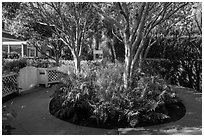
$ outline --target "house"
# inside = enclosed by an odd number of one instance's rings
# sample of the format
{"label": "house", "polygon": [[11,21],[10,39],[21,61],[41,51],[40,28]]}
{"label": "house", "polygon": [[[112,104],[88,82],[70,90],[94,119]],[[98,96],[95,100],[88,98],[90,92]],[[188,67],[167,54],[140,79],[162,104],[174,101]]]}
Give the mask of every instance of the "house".
{"label": "house", "polygon": [[8,31],[7,30],[5,26],[5,23],[2,23],[2,51],[6,53],[18,52],[17,53],[22,57],[32,58],[36,57],[43,58],[47,57],[43,54],[41,53],[44,53],[50,56],[54,55],[53,54],[53,52],[51,48],[48,47],[50,46],[41,46],[38,51],[34,46],[28,44],[26,40],[24,40],[21,38],[17,38],[17,37],[13,35]]}
{"label": "house", "polygon": [[10,53],[15,51],[16,52],[20,54],[22,58],[23,57],[25,56],[29,57],[33,57],[36,56],[36,49],[33,47],[31,47],[27,46],[27,42],[10,34],[8,31],[4,30],[2,30],[2,51],[7,52],[5,53]]}

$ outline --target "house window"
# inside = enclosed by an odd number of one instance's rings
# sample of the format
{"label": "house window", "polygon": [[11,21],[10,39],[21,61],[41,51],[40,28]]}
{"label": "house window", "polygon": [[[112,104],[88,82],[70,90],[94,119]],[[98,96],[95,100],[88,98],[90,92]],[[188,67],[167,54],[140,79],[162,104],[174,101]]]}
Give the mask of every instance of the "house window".
{"label": "house window", "polygon": [[35,55],[35,50],[33,49],[29,49],[29,57],[34,57]]}

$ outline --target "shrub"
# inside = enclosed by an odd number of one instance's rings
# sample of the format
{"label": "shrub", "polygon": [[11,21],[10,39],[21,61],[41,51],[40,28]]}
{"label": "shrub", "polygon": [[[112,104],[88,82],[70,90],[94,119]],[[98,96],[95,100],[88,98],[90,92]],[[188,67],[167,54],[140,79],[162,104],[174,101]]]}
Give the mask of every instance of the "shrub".
{"label": "shrub", "polygon": [[13,72],[18,73],[19,72],[21,68],[23,68],[27,66],[27,63],[25,58],[20,58],[22,59],[10,60],[4,60],[3,63],[3,74]]}
{"label": "shrub", "polygon": [[57,66],[57,64],[56,63],[51,61],[47,59],[31,59],[27,61],[27,64],[31,66],[42,68],[48,68]]}
{"label": "shrub", "polygon": [[7,59],[9,55],[7,52],[3,51],[2,52],[2,57],[3,59]]}
{"label": "shrub", "polygon": [[58,117],[75,123],[79,123],[83,125],[88,123],[95,124],[99,127],[113,128],[114,127],[135,127],[141,125],[144,123],[157,123],[169,118],[167,110],[166,112],[165,104],[176,103],[178,99],[164,80],[157,77],[151,77],[139,76],[139,77],[134,88],[124,89],[123,84],[123,75],[124,69],[122,64],[110,64],[103,68],[97,69],[93,67],[91,72],[90,70],[91,63],[82,69],[82,73],[77,75],[73,72],[69,72],[68,77],[63,78],[61,82],[57,87],[55,92],[53,102],[50,109],[51,113]]}
{"label": "shrub", "polygon": [[201,72],[202,66],[202,61],[198,60],[179,60],[181,61],[175,60],[157,60],[151,59],[153,60],[145,60],[142,68],[145,73],[151,75],[159,75],[163,78],[167,80],[168,80],[169,83],[173,85],[180,85],[186,87],[192,88],[199,91],[199,90],[201,91],[200,85],[201,86],[200,82],[202,77],[201,78],[202,70]]}
{"label": "shrub", "polygon": [[64,118],[68,118],[72,117],[72,122],[76,122],[83,119],[87,115],[82,115],[85,113],[89,114],[90,107],[89,104],[91,100],[94,100],[94,88],[93,81],[94,76],[92,76],[87,73],[82,73],[79,75],[75,75],[75,73],[70,73],[69,76],[62,79],[60,84],[57,86],[55,94],[53,95],[55,100],[55,106],[52,113],[63,119]]}
{"label": "shrub", "polygon": [[19,59],[20,58],[20,54],[17,52],[14,51],[9,54],[9,58],[14,59]]}
{"label": "shrub", "polygon": [[2,51],[2,58],[7,59],[7,58],[14,59],[19,59],[20,58],[20,54],[19,53],[14,51],[9,53],[8,53],[4,51]]}
{"label": "shrub", "polygon": [[[190,37],[183,35],[181,37],[177,37],[177,34],[173,37],[158,37],[156,42],[150,49],[151,52],[148,52],[147,58],[163,58],[169,61],[162,60],[164,61],[162,61],[146,60],[145,63],[144,67],[148,67],[155,72],[159,73],[164,76],[171,81],[171,84],[181,85],[182,86],[192,88],[196,90],[201,92],[201,86],[200,82],[202,78],[201,76],[202,74],[202,37],[198,35],[192,35],[194,34],[188,36]],[[148,64],[152,64],[153,65],[148,65]]]}

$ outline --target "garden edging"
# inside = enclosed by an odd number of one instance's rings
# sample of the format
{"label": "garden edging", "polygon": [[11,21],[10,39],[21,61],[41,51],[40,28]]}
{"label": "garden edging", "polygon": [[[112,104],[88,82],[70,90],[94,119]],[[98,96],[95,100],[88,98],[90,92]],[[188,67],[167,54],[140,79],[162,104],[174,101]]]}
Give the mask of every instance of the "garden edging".
{"label": "garden edging", "polygon": [[192,89],[176,86],[172,86],[173,89],[177,91],[176,92],[179,97],[182,101],[186,108],[186,113],[184,117],[183,117],[179,120],[178,121],[164,124],[147,127],[141,128],[129,128],[124,129],[122,128],[118,129],[120,135],[121,134],[165,134],[170,135],[174,134],[189,135],[202,135],[202,94],[197,92]]}
{"label": "garden edging", "polygon": [[6,102],[9,106],[10,109],[16,111],[18,116],[12,121],[12,125],[16,128],[11,133],[16,135],[23,134],[42,134],[46,135],[55,134],[79,134],[83,135],[88,134],[95,134],[99,135],[110,134],[202,134],[202,120],[201,122],[202,116],[202,111],[201,107],[202,103],[202,96],[191,89],[184,89],[180,87],[173,87],[177,92],[178,96],[182,99],[184,104],[186,107],[186,115],[181,119],[175,122],[154,126],[147,127],[143,128],[127,128],[123,129],[121,128],[117,130],[103,129],[87,127],[79,126],[60,120],[49,114],[48,108],[50,99],[50,96],[54,91],[53,87],[48,89],[42,88],[31,89],[34,90],[29,93],[22,96],[17,97],[12,100]]}

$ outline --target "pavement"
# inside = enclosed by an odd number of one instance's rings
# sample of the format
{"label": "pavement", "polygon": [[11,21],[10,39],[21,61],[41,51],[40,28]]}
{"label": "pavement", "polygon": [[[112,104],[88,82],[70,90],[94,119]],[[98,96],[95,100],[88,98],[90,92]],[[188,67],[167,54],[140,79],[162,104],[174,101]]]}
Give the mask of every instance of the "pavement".
{"label": "pavement", "polygon": [[195,92],[191,89],[184,88],[180,87],[174,87],[177,93],[182,100],[186,108],[186,115],[178,121],[159,125],[146,127],[136,128],[128,128],[110,129],[106,129],[87,127],[77,125],[67,122],[60,120],[53,116],[49,112],[49,101],[51,100],[51,96],[54,92],[54,87],[47,88],[41,87],[36,88],[32,89],[25,92],[21,95],[9,100],[2,105],[7,105],[10,111],[14,111],[17,115],[11,122],[11,126],[15,128],[12,132],[12,135],[159,135],[202,135],[202,94]]}

